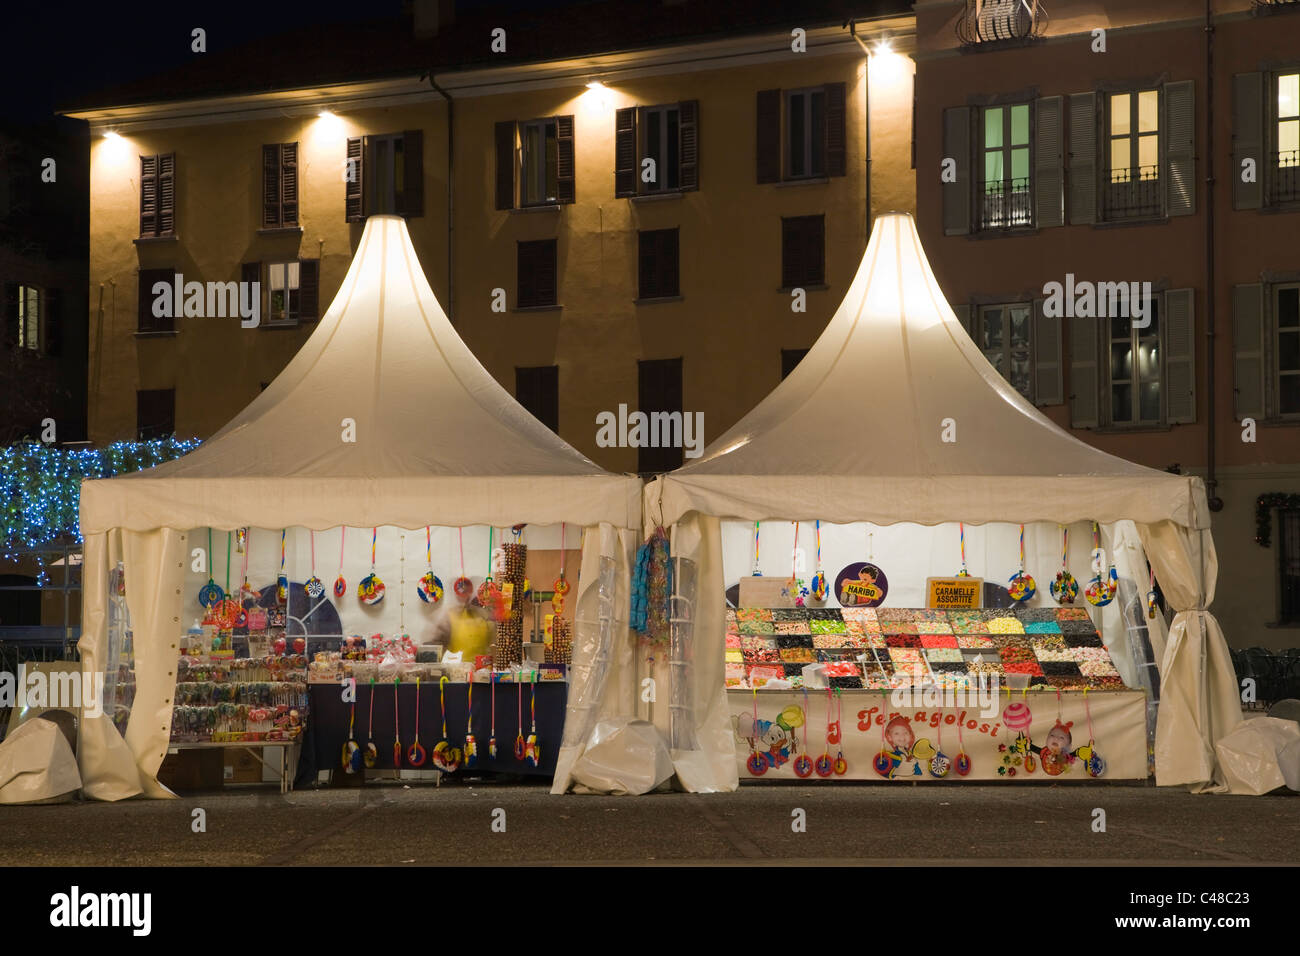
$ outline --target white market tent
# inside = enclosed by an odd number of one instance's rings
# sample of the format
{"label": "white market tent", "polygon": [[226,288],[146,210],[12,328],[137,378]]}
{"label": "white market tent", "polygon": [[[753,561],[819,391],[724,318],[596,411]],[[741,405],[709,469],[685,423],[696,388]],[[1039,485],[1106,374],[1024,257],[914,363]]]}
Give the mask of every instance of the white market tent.
{"label": "white market tent", "polygon": [[723,580],[720,519],[939,524],[949,522],[1134,523],[1168,602],[1177,612],[1159,660],[1161,698],[1156,735],[1157,782],[1220,790],[1213,745],[1240,720],[1234,673],[1222,631],[1207,607],[1213,601],[1217,564],[1202,479],[1159,472],[1099,451],[1065,432],[1018,394],[989,363],[958,321],[931,272],[910,215],[879,217],[852,285],[820,338],[783,383],[695,460],[645,487],[646,526],[674,526],[673,555],[697,562],[699,598],[694,610],[696,646],[689,688],[673,688],[692,702],[683,711],[691,726],[673,731],[676,761],[695,767],[696,789],[732,789],[737,783],[734,739],[727,721],[723,674]]}
{"label": "white market tent", "polygon": [[269,387],[214,436],[182,458],[142,472],[83,484],[80,521],[85,540],[83,637],[78,645],[86,674],[109,668],[106,611],[110,571],[122,560],[133,627],[137,691],[124,740],[107,717],[87,718],[81,730],[80,762],[85,795],[99,799],[171,795],[155,779],[168,745],[185,569],[189,560],[188,532],[197,528],[310,528],[445,525],[575,524],[585,528],[566,729],[556,784],[582,751],[605,689],[604,665],[620,631],[625,639],[629,567],[640,517],[639,478],[606,473],[535,419],[487,373],[453,329],[424,276],[402,218],[376,215],[368,220],[354,259],[335,299],[306,343]]}

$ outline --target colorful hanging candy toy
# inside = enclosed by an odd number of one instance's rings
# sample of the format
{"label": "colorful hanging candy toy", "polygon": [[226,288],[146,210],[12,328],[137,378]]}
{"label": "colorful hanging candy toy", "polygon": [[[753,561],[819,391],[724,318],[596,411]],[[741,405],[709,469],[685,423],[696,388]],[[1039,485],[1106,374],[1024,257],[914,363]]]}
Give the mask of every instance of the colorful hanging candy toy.
{"label": "colorful hanging candy toy", "polygon": [[414,742],[407,752],[407,759],[411,766],[418,767],[423,765],[427,756],[426,751],[419,742],[420,718],[420,679],[417,675],[416,682],[416,726]]}
{"label": "colorful hanging candy toy", "polygon": [[212,557],[212,530],[208,528],[208,543],[207,558],[209,565],[209,578],[207,583],[200,588],[198,598],[200,605],[206,609],[211,607],[225,597],[225,593],[219,585],[217,585],[212,575],[213,566]]}
{"label": "colorful hanging candy toy", "polygon": [[970,575],[967,565],[966,558],[964,532],[964,523],[959,523],[959,535],[960,547],[961,567],[955,576],[958,577],[969,577]]}
{"label": "colorful hanging candy toy", "polygon": [[1069,570],[1068,565],[1068,551],[1069,531],[1068,527],[1062,526],[1062,569],[1056,575],[1054,580],[1049,584],[1049,591],[1053,599],[1063,605],[1072,605],[1077,599],[1079,592],[1079,586],[1077,581]]}
{"label": "colorful hanging candy toy", "polygon": [[340,550],[339,569],[338,574],[333,586],[333,591],[336,598],[342,598],[346,592],[347,585],[343,573],[344,548],[346,533],[345,525],[341,530]]}
{"label": "colorful hanging candy toy", "polygon": [[535,699],[536,690],[537,672],[534,670],[530,691],[530,732],[525,743],[525,756],[530,767],[535,768],[539,767],[541,756],[537,733]]}
{"label": "colorful hanging candy toy", "polygon": [[321,597],[325,591],[325,587],[322,581],[317,577],[315,567],[314,530],[309,531],[310,539],[311,567],[311,575],[304,584],[304,591],[311,600],[315,600]]}
{"label": "colorful hanging candy toy", "polygon": [[474,683],[471,674],[471,679],[468,684],[467,721],[467,727],[464,745],[464,763],[467,769],[476,768],[478,761],[478,754],[477,745],[472,728],[472,695]]}
{"label": "colorful hanging candy toy", "polygon": [[443,583],[433,572],[431,561],[431,529],[426,525],[426,553],[427,571],[420,579],[416,589],[422,601],[428,604],[435,605],[441,602],[444,595]]}
{"label": "colorful hanging candy toy", "polygon": [[929,771],[931,776],[941,779],[947,775],[951,767],[952,761],[943,751],[942,734],[943,720],[939,719],[937,726],[937,747],[936,751],[929,761]]}
{"label": "colorful hanging candy toy", "polygon": [[385,585],[375,571],[377,536],[377,526],[372,531],[372,564],[370,573],[358,583],[357,595],[364,605],[371,606],[376,605],[382,601],[385,595]]}
{"label": "colorful hanging candy toy", "polygon": [[367,768],[372,768],[377,764],[378,752],[373,739],[373,712],[376,684],[376,678],[370,677],[370,696],[369,711],[367,744],[365,745],[363,758],[364,764]]}
{"label": "colorful hanging candy toy", "polygon": [[558,615],[562,614],[566,597],[569,593],[571,587],[565,576],[565,540],[566,526],[562,521],[561,528],[560,551],[560,559],[561,563],[559,576],[553,584],[553,595],[551,601],[554,614]]}
{"label": "colorful hanging candy toy", "polygon": [[445,676],[440,679],[440,706],[442,718],[442,738],[433,750],[432,759],[434,766],[441,771],[449,773],[456,771],[461,764],[462,756],[460,749],[453,746],[447,741],[445,702],[445,686],[450,680]]}
{"label": "colorful hanging candy toy", "polygon": [[281,554],[281,559],[279,573],[277,579],[276,599],[278,604],[282,606],[287,606],[288,596],[288,579],[286,571],[286,547],[287,529],[282,529]]}
{"label": "colorful hanging candy toy", "polygon": [[1117,590],[1117,570],[1111,564],[1108,571],[1102,571],[1106,566],[1105,551],[1101,548],[1098,524],[1093,522],[1093,564],[1094,576],[1085,588],[1085,598],[1092,606],[1103,607],[1114,601]]}
{"label": "colorful hanging candy toy", "polygon": [[224,630],[234,628],[244,614],[243,605],[229,594],[230,581],[231,549],[232,534],[228,532],[227,566],[226,573],[226,591],[221,591],[222,597],[209,607],[209,614],[214,624],[220,629]]}
{"label": "colorful hanging candy toy", "polygon": [[826,599],[828,592],[827,578],[822,565],[820,533],[820,520],[816,520],[815,525],[816,563],[817,569],[809,584],[809,597],[817,604],[823,603]]}
{"label": "colorful hanging candy toy", "polygon": [[1019,547],[1020,564],[1018,572],[1009,579],[1008,592],[1013,600],[1020,603],[1026,602],[1033,598],[1036,593],[1036,583],[1033,577],[1025,571],[1024,525],[1020,524]]}
{"label": "colorful hanging candy toy", "polygon": [[[809,722],[805,719],[800,722],[803,728],[803,751],[795,760],[793,766],[794,773],[801,778],[808,778],[814,771],[814,762],[808,752],[807,724]],[[807,688],[804,688],[804,706],[803,711],[805,715],[809,713]]]}

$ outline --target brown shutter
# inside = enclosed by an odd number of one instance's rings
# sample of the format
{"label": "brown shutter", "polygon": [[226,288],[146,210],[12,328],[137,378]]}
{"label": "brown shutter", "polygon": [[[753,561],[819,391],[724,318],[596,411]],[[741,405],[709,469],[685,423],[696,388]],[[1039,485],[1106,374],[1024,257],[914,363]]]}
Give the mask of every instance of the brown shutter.
{"label": "brown shutter", "polygon": [[364,139],[358,138],[348,138],[346,157],[349,167],[354,173],[354,179],[345,183],[345,218],[347,222],[361,222],[364,218]]}
{"label": "brown shutter", "polygon": [[175,153],[171,153],[158,156],[158,236],[172,236],[175,230]]}
{"label": "brown shutter", "polygon": [[576,198],[575,179],[575,162],[574,119],[572,115],[555,116],[557,141],[557,201],[561,203],[574,203]]}
{"label": "brown shutter", "polygon": [[781,169],[781,146],[780,142],[781,122],[781,93],[779,89],[762,90],[757,93],[756,126],[757,183],[771,183],[780,181]]}
{"label": "brown shutter", "polygon": [[140,189],[140,237],[154,236],[157,234],[158,212],[158,156],[141,156]]}
{"label": "brown shutter", "polygon": [[629,107],[615,111],[615,197],[635,196],[637,192],[638,158],[637,141],[637,107]]}
{"label": "brown shutter", "polygon": [[298,225],[298,143],[280,143],[280,226],[285,227]]}
{"label": "brown shutter", "polygon": [[522,241],[517,244],[517,308],[551,306],[557,304],[557,241],[553,240]]}
{"label": "brown shutter", "polygon": [[660,245],[660,282],[661,294],[667,296],[680,296],[680,284],[679,229],[675,228],[661,232]]}
{"label": "brown shutter", "polygon": [[44,327],[41,342],[46,356],[56,357],[61,354],[62,336],[61,296],[58,289],[53,288],[45,290],[42,304],[43,314],[42,319]]}
{"label": "brown shutter", "polygon": [[153,288],[156,283],[163,282],[174,285],[174,270],[169,268],[163,269],[141,269],[138,274],[138,313],[137,330],[142,332],[163,331],[173,330],[175,326],[175,315],[183,303],[172,302],[172,318],[156,317],[153,313]]}
{"label": "brown shutter", "polygon": [[281,225],[282,206],[281,201],[281,185],[280,144],[264,144],[262,148],[263,158],[263,205],[262,228],[275,228]]}
{"label": "brown shutter", "polygon": [[422,217],[424,213],[424,186],[423,169],[422,130],[408,130],[403,133],[404,189],[399,201],[399,207],[401,214],[407,217]]}
{"label": "brown shutter", "polygon": [[645,299],[678,296],[680,292],[679,275],[679,230],[675,229],[645,231],[639,232],[638,266],[639,280],[638,298]]}
{"label": "brown shutter", "polygon": [[304,259],[299,262],[300,267],[299,278],[299,318],[303,321],[316,321],[319,317],[319,259]]}
{"label": "brown shutter", "polygon": [[3,332],[5,345],[9,348],[16,348],[19,337],[18,320],[18,283],[6,282],[4,289],[4,328]]}
{"label": "brown shutter", "polygon": [[802,244],[799,240],[798,220],[782,218],[782,234],[781,285],[784,290],[800,286],[803,272],[802,255]]}
{"label": "brown shutter", "polygon": [[828,176],[846,176],[846,92],[844,83],[831,83],[825,85],[825,168]]}
{"label": "brown shutter", "polygon": [[516,123],[512,121],[497,122],[495,128],[496,176],[496,210],[513,209],[515,204],[515,157]]}
{"label": "brown shutter", "polygon": [[699,178],[699,105],[697,99],[679,103],[679,132],[680,136],[679,157],[679,188],[683,190],[698,190]]}

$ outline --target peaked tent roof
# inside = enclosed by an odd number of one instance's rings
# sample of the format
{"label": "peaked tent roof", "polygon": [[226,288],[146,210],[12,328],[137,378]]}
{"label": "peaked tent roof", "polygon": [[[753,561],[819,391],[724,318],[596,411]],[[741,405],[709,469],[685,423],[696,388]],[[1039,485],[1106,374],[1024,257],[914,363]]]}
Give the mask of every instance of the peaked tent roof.
{"label": "peaked tent roof", "polygon": [[[935,280],[909,214],[880,216],[852,285],[822,335],[785,381],[738,423],[706,448],[702,456],[645,488],[647,519],[672,523],[690,511],[757,521],[765,519],[940,523],[950,521],[1171,521],[1190,528],[1210,526],[1201,479],[1161,472],[1100,451],[1058,427],[1013,389],[985,358],[958,321]],[[943,441],[947,419],[954,423],[956,441]]]}
{"label": "peaked tent roof", "polygon": [[[534,418],[489,375],[456,333],[429,286],[400,216],[371,216],[339,292],[307,342],[266,390],[211,438],[185,457],[141,472],[83,484],[80,510],[83,534],[118,528],[134,529],[297,525],[319,529],[337,526],[506,524],[514,522],[639,525],[639,479],[605,472]],[[355,422],[355,442],[344,441],[345,418]]]}

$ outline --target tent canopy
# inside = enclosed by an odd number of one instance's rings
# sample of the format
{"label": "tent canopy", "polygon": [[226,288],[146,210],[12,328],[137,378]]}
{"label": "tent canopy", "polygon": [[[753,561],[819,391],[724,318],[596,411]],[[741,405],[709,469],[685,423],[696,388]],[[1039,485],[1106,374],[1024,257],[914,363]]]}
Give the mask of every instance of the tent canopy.
{"label": "tent canopy", "polygon": [[421,527],[433,521],[447,525],[566,522],[636,527],[640,519],[639,479],[606,473],[538,421],[492,378],[458,336],[430,288],[400,216],[371,216],[341,289],[310,338],[271,385],[213,437],[185,457],[138,473],[83,484],[80,521],[86,535],[114,529],[280,527],[296,525],[319,530],[340,525]]}
{"label": "tent canopy", "polygon": [[892,214],[878,218],[865,255],[848,292],[824,332],[791,374],[763,401],[694,460],[646,488],[647,520],[671,524],[691,511],[731,518],[923,523],[1010,521],[1170,521],[1188,528],[1209,528],[1202,480],[1154,470],[1102,452],[1067,433],[1022,397],[991,365],[960,324],[933,277],[910,215]]}

